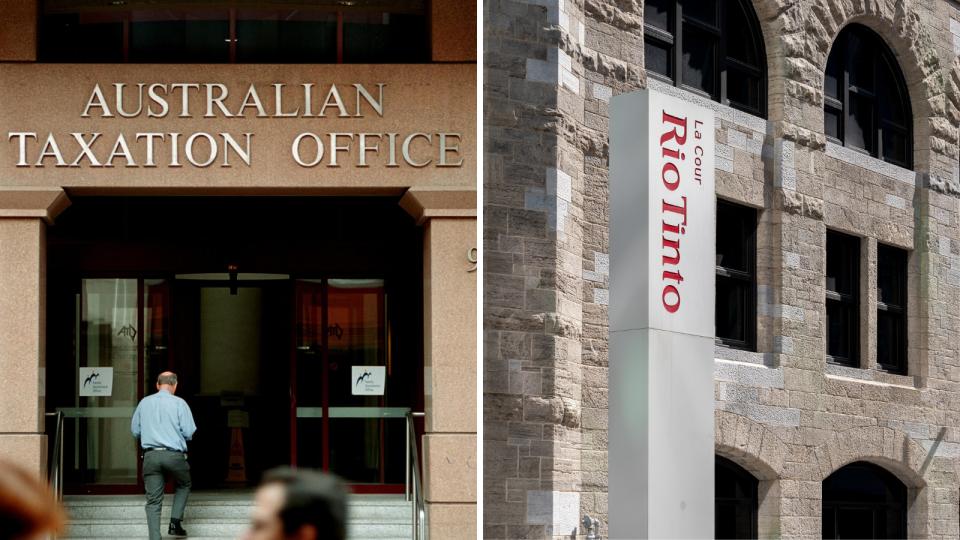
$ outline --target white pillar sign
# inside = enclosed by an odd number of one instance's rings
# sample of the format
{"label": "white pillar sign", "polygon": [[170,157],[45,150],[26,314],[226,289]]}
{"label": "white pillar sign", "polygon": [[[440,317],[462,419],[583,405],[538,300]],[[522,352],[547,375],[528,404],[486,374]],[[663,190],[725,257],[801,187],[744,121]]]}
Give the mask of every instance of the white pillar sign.
{"label": "white pillar sign", "polygon": [[610,283],[609,538],[713,538],[714,530],[714,334],[715,262],[714,111],[648,89],[612,97],[610,116]]}

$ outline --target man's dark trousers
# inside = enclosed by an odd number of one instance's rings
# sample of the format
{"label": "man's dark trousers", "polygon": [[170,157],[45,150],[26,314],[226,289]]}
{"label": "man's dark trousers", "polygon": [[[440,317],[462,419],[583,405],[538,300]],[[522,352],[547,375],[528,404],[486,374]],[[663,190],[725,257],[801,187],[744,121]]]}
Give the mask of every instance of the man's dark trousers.
{"label": "man's dark trousers", "polygon": [[185,505],[191,488],[190,467],[183,453],[166,450],[153,450],[145,453],[142,472],[146,494],[146,511],[150,540],[161,540],[160,521],[164,486],[167,482],[167,478],[172,477],[175,485],[175,491],[171,515],[173,519],[182,520],[184,516]]}

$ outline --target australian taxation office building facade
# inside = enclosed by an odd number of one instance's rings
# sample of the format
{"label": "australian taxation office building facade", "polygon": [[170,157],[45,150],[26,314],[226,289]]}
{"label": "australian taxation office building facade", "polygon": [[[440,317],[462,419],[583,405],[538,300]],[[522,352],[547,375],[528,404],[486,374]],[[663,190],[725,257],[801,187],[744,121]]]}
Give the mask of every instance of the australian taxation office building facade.
{"label": "australian taxation office building facade", "polygon": [[[476,186],[475,9],[467,2],[436,2],[182,3],[13,1],[0,8],[0,122],[6,130],[0,164],[0,270],[3,291],[0,372],[8,390],[0,400],[0,454],[45,474],[49,428],[43,413],[63,411],[66,493],[141,493],[138,453],[127,424],[138,399],[152,392],[157,373],[169,368],[180,374],[179,394],[189,402],[200,429],[190,448],[196,489],[254,485],[266,468],[283,464],[321,468],[341,475],[359,492],[403,492],[406,410],[426,412],[416,423],[431,533],[440,538],[473,536],[475,528],[476,440],[475,400]],[[354,388],[357,370],[369,372],[364,393]],[[239,465],[236,436],[242,436],[243,464]]]}
{"label": "australian taxation office building facade", "polygon": [[[960,529],[960,383],[957,306],[960,299],[958,143],[960,120],[960,13],[951,2],[651,1],[633,4],[613,1],[524,3],[504,0],[485,3],[484,352],[484,537],[533,538],[585,535],[583,515],[598,519],[602,537],[627,537],[615,524],[640,519],[634,537],[672,534],[649,528],[655,517],[688,515],[683,524],[709,514],[716,538],[956,538]],[[711,371],[713,394],[713,486],[706,499],[680,497],[674,488],[648,492],[630,516],[622,498],[613,500],[625,477],[647,481],[615,456],[621,418],[634,412],[650,415],[650,431],[666,409],[627,410],[615,396],[626,370],[611,335],[632,328],[613,328],[613,308],[638,300],[614,295],[630,277],[615,265],[614,203],[613,126],[631,122],[611,114],[618,96],[641,89],[710,110],[714,116],[715,248],[701,250],[673,230],[680,220],[663,206],[663,260],[648,261],[659,292],[648,297],[650,313],[701,306],[690,282],[703,265],[713,269],[714,320]],[[664,118],[656,131],[658,164],[676,161],[670,125]],[[677,441],[648,439],[648,454],[636,453],[638,464]],[[678,118],[701,113],[672,105],[665,110]],[[703,214],[686,214],[689,231]],[[651,459],[648,479],[660,471]],[[653,211],[637,208],[638,220]]]}

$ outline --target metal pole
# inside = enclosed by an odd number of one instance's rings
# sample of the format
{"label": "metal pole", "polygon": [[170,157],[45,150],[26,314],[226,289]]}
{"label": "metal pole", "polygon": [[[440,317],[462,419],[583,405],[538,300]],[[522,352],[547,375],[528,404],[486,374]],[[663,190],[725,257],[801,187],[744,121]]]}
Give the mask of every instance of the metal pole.
{"label": "metal pole", "polygon": [[60,444],[59,449],[59,469],[57,477],[57,498],[58,502],[63,500],[63,481],[64,469],[63,465],[64,455],[63,449],[64,445],[64,440],[63,431],[65,422],[63,420],[63,412],[60,413],[59,422],[60,426],[59,433]]}
{"label": "metal pole", "polygon": [[418,516],[418,509],[417,507],[418,503],[417,484],[415,481],[413,484],[413,504],[411,505],[413,513],[413,531],[415,538],[419,539]]}
{"label": "metal pole", "polygon": [[406,458],[405,463],[406,467],[405,476],[405,500],[410,502],[410,482],[411,468],[412,466],[410,456],[410,435],[412,419],[412,415],[408,412],[405,416],[406,420],[406,444],[405,448],[406,452]]}

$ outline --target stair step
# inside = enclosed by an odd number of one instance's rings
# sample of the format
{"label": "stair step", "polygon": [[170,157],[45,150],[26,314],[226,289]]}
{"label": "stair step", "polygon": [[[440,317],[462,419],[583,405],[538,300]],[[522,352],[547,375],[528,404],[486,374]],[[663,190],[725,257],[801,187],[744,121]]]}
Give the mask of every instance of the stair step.
{"label": "stair step", "polygon": [[[144,510],[145,500],[143,495],[82,495],[65,497],[63,503],[71,518],[67,535],[60,540],[148,540]],[[184,527],[189,533],[191,538],[209,540],[234,539],[248,527],[253,507],[253,491],[241,492],[197,492],[190,495],[185,511]],[[351,495],[347,502],[349,540],[409,540],[412,530],[412,502],[405,501],[402,495]],[[165,495],[161,516],[162,532],[166,531],[173,499],[173,495]]]}
{"label": "stair step", "polygon": [[[145,521],[107,520],[85,520],[70,523],[65,539],[86,538],[130,538],[148,535]],[[232,520],[205,519],[184,522],[184,527],[192,538],[229,537],[235,538],[247,529],[249,523]],[[377,538],[402,537],[410,534],[413,526],[409,523],[386,523],[352,522],[347,525],[348,538]],[[161,530],[166,530],[162,525]]]}
{"label": "stair step", "polygon": [[[144,503],[136,505],[118,506],[75,506],[67,508],[68,513],[74,520],[97,519],[145,519]],[[226,505],[222,506],[208,505],[187,505],[184,516],[186,520],[212,518],[233,518],[245,520],[249,519],[252,511],[252,505]],[[408,503],[404,505],[374,506],[364,506],[348,505],[348,520],[383,519],[412,519],[412,506]],[[169,520],[172,505],[163,505],[161,515],[163,520]]]}

